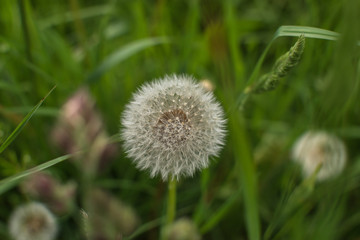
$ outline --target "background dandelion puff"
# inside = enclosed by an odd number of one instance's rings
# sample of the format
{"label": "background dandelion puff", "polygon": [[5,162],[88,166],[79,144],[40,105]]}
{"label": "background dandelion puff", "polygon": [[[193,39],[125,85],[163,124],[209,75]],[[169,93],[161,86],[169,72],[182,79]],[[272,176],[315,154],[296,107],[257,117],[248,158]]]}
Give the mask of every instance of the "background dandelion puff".
{"label": "background dandelion puff", "polygon": [[308,131],[299,138],[295,143],[292,152],[293,159],[297,162],[302,166],[304,175],[309,176],[315,171],[319,164],[322,164],[321,168],[317,175],[317,180],[321,181],[339,175],[343,170],[347,159],[345,145],[340,139],[333,135],[326,132],[318,131]]}
{"label": "background dandelion puff", "polygon": [[10,218],[9,222],[9,226],[10,234],[14,240],[51,240],[55,238],[57,231],[57,224],[54,216],[42,203],[33,202],[28,204],[18,207],[13,213]]}

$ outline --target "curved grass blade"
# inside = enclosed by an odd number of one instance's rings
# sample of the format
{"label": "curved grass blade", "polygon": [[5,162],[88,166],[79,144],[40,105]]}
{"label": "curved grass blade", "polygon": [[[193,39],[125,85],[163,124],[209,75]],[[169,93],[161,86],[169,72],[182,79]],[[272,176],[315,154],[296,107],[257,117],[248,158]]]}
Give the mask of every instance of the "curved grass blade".
{"label": "curved grass blade", "polygon": [[337,40],[340,35],[339,33],[323,29],[313,27],[301,26],[280,26],[274,36],[276,38],[283,36],[291,36],[298,37],[301,35],[305,35],[305,37],[312,38],[327,40]]}
{"label": "curved grass blade", "polygon": [[[303,35],[307,38],[312,38],[326,40],[334,40],[332,41],[338,40],[340,34],[336,32],[331,31],[319,28],[304,26],[280,26],[275,33],[273,37],[263,52],[258,61],[247,83],[248,87],[257,79],[259,75],[260,69],[264,61],[266,55],[273,43],[277,38],[286,36],[289,37],[299,37]],[[244,100],[248,97],[248,94],[243,92],[239,96],[236,102],[236,106],[239,107]],[[359,40],[356,44],[360,46]]]}
{"label": "curved grass blade", "polygon": [[[22,54],[14,44],[14,43],[9,41],[9,40],[4,38],[0,36],[0,41],[4,42],[6,46],[9,55],[15,59],[17,61],[36,74],[40,76],[46,81],[51,84],[55,84],[57,81],[53,77],[38,66],[24,58]],[[5,88],[9,91],[16,92],[21,97],[20,93],[22,90],[21,86],[18,86],[14,88],[10,90],[11,89]],[[8,87],[3,85],[2,85],[1,87]]]}
{"label": "curved grass blade", "polygon": [[205,234],[206,233],[210,230],[223,219],[226,215],[231,209],[241,195],[241,191],[239,191],[236,193],[223,204],[209,219],[200,229],[201,234]]}
{"label": "curved grass blade", "polygon": [[93,83],[98,80],[99,80],[102,75],[110,69],[124,60],[140,51],[152,46],[164,43],[168,43],[169,41],[167,38],[163,37],[157,37],[155,38],[149,38],[136,41],[126,45],[106,58],[89,76],[87,80],[88,83]]}
{"label": "curved grass blade", "polygon": [[[58,115],[59,111],[59,109],[58,108],[48,107],[43,107],[37,110],[37,115],[54,117]],[[20,107],[6,108],[2,109],[2,111],[9,113],[23,114],[28,112],[31,111],[32,107],[30,106],[22,106],[24,107]]]}
{"label": "curved grass blade", "polygon": [[46,162],[35,167],[9,177],[4,179],[0,181],[0,195],[2,194],[13,187],[22,179],[30,175],[48,168],[52,166],[68,159],[72,156],[70,153],[69,155],[65,155]]}
{"label": "curved grass blade", "polygon": [[[60,14],[54,15],[49,18],[43,20],[39,22],[40,29],[44,29],[62,24],[67,23],[74,21],[74,17],[72,13],[71,12],[67,12],[64,14]],[[87,19],[96,17],[108,14],[112,12],[113,10],[112,6],[106,5],[98,5],[100,6],[95,6],[82,9],[79,12],[79,18],[82,19]]]}
{"label": "curved grass blade", "polygon": [[347,126],[349,127],[337,129],[335,130],[338,134],[347,138],[355,138],[360,139],[360,127],[356,126]]}
{"label": "curved grass blade", "polygon": [[134,233],[127,237],[122,238],[125,240],[128,240],[133,239],[138,236],[145,232],[146,232],[152,229],[161,225],[161,223],[163,220],[162,218],[158,218],[156,219],[151,221],[144,224],[137,229]]}
{"label": "curved grass blade", "polygon": [[15,93],[20,94],[21,90],[8,83],[7,83],[4,81],[0,80],[0,89],[2,89],[2,90]]}
{"label": "curved grass blade", "polygon": [[0,153],[2,153],[18,135],[27,123],[35,113],[45,100],[56,87],[55,85],[46,95],[43,99],[41,99],[39,103],[35,106],[32,109],[25,117],[16,128],[4,142],[0,147]]}

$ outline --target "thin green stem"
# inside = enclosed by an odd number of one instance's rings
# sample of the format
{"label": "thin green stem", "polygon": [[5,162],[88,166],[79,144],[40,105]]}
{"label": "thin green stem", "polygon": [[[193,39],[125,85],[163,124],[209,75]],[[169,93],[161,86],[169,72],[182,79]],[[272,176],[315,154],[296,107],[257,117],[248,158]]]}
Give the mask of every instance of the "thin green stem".
{"label": "thin green stem", "polygon": [[170,225],[174,220],[176,215],[176,179],[175,179],[171,176],[169,177],[168,186],[168,193],[167,206],[166,225]]}
{"label": "thin green stem", "polygon": [[86,35],[86,31],[83,23],[80,16],[80,9],[78,0],[70,0],[70,7],[72,14],[74,18],[74,25],[75,29],[78,39],[85,49]]}
{"label": "thin green stem", "polygon": [[25,43],[25,47],[27,59],[31,64],[32,61],[31,42],[29,27],[27,21],[27,15],[26,8],[25,4],[26,4],[24,0],[18,0],[18,5],[20,13],[21,23],[22,30],[23,34],[24,41]]}
{"label": "thin green stem", "polygon": [[89,65],[91,60],[89,56],[89,49],[87,45],[87,34],[86,29],[80,15],[80,4],[78,0],[69,0],[70,5],[70,9],[74,18],[74,26],[76,35],[81,46],[85,53],[85,57],[84,60],[85,64]]}

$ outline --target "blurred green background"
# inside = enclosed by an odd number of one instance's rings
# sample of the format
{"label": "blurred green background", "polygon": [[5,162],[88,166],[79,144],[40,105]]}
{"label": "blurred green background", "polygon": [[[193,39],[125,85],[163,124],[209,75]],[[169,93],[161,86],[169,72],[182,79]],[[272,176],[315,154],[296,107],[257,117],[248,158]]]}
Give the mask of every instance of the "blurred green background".
{"label": "blurred green background", "polygon": [[[0,156],[0,179],[5,178],[65,154],[48,140],[56,123],[58,113],[64,103],[75,91],[84,86],[89,87],[108,134],[116,137],[119,131],[119,118],[131,95],[142,83],[173,73],[187,73],[198,79],[209,79],[215,87],[214,93],[223,106],[229,121],[227,142],[220,156],[212,161],[210,167],[192,178],[182,180],[178,185],[177,217],[186,216],[193,219],[205,239],[360,239],[360,157],[359,50],[360,30],[359,26],[360,2],[356,0],[299,1],[279,0],[270,1],[226,0],[221,1],[111,0],[107,1],[83,0],[54,1],[36,0],[1,0],[0,7],[0,144],[13,131],[23,118],[49,91],[53,86],[57,86],[17,138]],[[300,63],[280,84],[274,91],[251,97],[242,112],[237,109],[236,100],[245,88],[257,62],[279,27],[286,25],[296,25],[316,27],[341,33],[338,41],[307,38],[304,52]],[[159,177],[151,180],[148,173],[137,170],[123,152],[118,142],[118,155],[97,177],[94,184],[108,191],[136,209],[143,229],[134,239],[158,239],[162,221],[152,222],[165,214],[166,186]],[[290,160],[289,153],[296,138],[308,129],[321,129],[335,133],[346,142],[348,153],[348,162],[344,173],[336,179],[313,185],[302,182],[301,170]],[[13,209],[20,204],[31,200],[15,187],[0,196],[0,239],[8,239],[7,220]],[[83,239],[78,213],[82,207],[79,193],[75,211],[59,218],[60,230],[59,239]],[[266,55],[259,74],[267,73],[278,58],[296,42],[295,37],[281,37],[274,41]],[[60,181],[65,182],[71,179],[80,183],[81,171],[69,160],[47,169]],[[300,191],[294,207],[289,207],[288,195]]]}

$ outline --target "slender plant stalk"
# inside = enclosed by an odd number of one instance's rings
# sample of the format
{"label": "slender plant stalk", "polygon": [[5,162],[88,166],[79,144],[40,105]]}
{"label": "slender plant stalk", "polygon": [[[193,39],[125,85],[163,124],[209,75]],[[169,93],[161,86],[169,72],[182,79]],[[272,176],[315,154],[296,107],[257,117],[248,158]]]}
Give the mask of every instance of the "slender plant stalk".
{"label": "slender plant stalk", "polygon": [[70,8],[74,18],[74,23],[75,29],[78,39],[85,48],[86,36],[86,31],[83,23],[80,16],[80,9],[78,0],[69,0],[70,4]]}
{"label": "slender plant stalk", "polygon": [[89,53],[89,49],[87,45],[87,34],[86,29],[80,15],[80,5],[78,0],[69,0],[70,8],[71,11],[74,18],[74,26],[76,35],[81,46],[85,53],[85,56],[84,61],[86,65],[90,65],[91,61],[88,54]]}
{"label": "slender plant stalk", "polygon": [[25,47],[27,59],[31,64],[32,61],[31,42],[30,36],[29,27],[27,23],[27,15],[25,3],[25,0],[18,0],[18,5],[20,14],[22,31],[25,44]]}
{"label": "slender plant stalk", "polygon": [[171,176],[169,177],[168,186],[168,195],[167,206],[166,225],[169,225],[174,221],[176,213],[176,179]]}

